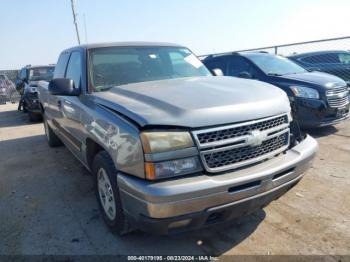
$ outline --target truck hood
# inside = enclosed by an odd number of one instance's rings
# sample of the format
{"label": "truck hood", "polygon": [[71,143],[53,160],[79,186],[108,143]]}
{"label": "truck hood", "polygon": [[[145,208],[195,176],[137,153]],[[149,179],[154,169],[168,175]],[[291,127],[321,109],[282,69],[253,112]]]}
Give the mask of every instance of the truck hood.
{"label": "truck hood", "polygon": [[306,72],[304,73],[300,73],[296,74],[286,75],[275,77],[279,79],[284,79],[300,81],[303,82],[313,84],[327,88],[330,88],[338,86],[345,86],[346,84],[343,80],[336,76],[331,75],[326,73],[318,72]]}
{"label": "truck hood", "polygon": [[142,127],[156,125],[195,128],[227,124],[262,118],[289,112],[290,108],[288,99],[285,93],[275,86],[265,83],[253,80],[249,80],[230,77],[210,77],[185,78],[168,80],[145,82],[114,87],[107,91],[96,93],[92,96],[94,102],[100,106],[113,111],[132,120]]}

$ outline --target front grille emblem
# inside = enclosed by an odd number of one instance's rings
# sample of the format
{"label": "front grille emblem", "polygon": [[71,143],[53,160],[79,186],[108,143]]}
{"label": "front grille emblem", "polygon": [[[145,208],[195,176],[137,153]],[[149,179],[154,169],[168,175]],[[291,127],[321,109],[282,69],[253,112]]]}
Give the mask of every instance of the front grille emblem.
{"label": "front grille emblem", "polygon": [[267,138],[267,134],[266,132],[262,132],[258,130],[252,130],[254,131],[250,131],[248,135],[247,142],[251,147],[255,147],[261,145],[266,138]]}

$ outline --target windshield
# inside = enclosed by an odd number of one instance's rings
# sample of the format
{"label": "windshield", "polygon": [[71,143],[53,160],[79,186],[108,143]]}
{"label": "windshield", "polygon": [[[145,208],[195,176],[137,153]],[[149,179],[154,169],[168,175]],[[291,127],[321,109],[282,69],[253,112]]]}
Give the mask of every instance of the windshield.
{"label": "windshield", "polygon": [[33,68],[29,70],[29,81],[50,81],[53,77],[54,67],[45,67],[39,68],[39,67],[37,68]]}
{"label": "windshield", "polygon": [[117,85],[123,85],[133,83],[166,79],[171,79],[187,77],[208,76],[211,74],[198,58],[191,53],[188,49],[180,47],[109,47],[107,48],[99,48],[90,50],[90,77],[92,85],[95,91],[103,91]]}
{"label": "windshield", "polygon": [[340,63],[346,64],[350,64],[350,54],[346,53],[341,53],[338,55]]}
{"label": "windshield", "polygon": [[246,56],[254,63],[265,73],[269,75],[277,75],[275,76],[284,75],[295,74],[307,72],[305,69],[288,59],[284,57],[275,55],[268,55],[250,54]]}

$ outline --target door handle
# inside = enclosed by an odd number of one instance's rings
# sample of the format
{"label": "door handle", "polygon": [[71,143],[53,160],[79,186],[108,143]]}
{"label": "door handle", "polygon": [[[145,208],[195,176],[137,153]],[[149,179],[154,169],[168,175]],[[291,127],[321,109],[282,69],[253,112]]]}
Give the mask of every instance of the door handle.
{"label": "door handle", "polygon": [[61,108],[62,104],[62,101],[60,100],[58,100],[57,103],[58,108]]}

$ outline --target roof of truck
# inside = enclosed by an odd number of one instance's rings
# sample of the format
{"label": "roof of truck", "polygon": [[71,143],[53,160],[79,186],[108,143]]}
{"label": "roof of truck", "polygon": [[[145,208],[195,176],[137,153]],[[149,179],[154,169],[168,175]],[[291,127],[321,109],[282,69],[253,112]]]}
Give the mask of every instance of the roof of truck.
{"label": "roof of truck", "polygon": [[180,45],[172,43],[158,42],[148,42],[134,41],[132,42],[111,42],[99,43],[85,44],[66,49],[65,51],[67,51],[71,49],[81,48],[86,49],[90,49],[108,47],[140,47],[145,46],[149,47],[154,46],[167,47],[165,46],[172,47],[183,47]]}

